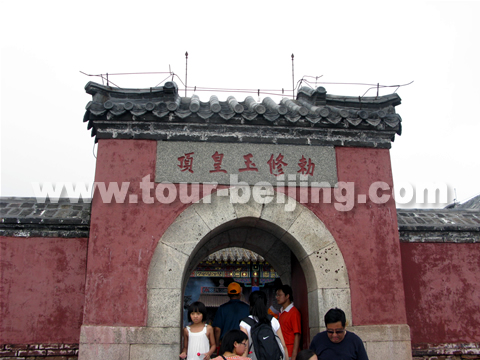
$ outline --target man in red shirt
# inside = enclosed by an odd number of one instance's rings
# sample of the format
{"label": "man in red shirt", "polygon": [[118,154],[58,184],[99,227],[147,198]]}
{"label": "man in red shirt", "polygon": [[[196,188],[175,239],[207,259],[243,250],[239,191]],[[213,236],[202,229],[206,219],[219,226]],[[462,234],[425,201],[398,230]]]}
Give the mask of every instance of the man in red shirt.
{"label": "man in red shirt", "polygon": [[279,320],[283,336],[286,344],[290,359],[295,360],[299,349],[301,337],[301,315],[297,308],[294,307],[292,290],[289,285],[283,285],[276,290],[276,299],[278,304],[282,306],[281,311],[279,316]]}

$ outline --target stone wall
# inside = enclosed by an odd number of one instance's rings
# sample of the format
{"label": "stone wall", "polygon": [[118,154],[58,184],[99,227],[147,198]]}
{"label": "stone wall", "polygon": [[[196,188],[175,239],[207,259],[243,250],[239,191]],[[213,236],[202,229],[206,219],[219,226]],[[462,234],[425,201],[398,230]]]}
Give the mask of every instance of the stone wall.
{"label": "stone wall", "polygon": [[4,344],[0,346],[0,359],[5,360],[9,359],[22,360],[41,360],[45,359],[54,360],[78,360],[78,351],[79,347],[78,344],[17,344],[13,345],[9,344]]}
{"label": "stone wall", "polygon": [[467,360],[476,360],[480,359],[480,343],[445,343],[443,344],[428,344],[414,345],[412,346],[413,360]]}

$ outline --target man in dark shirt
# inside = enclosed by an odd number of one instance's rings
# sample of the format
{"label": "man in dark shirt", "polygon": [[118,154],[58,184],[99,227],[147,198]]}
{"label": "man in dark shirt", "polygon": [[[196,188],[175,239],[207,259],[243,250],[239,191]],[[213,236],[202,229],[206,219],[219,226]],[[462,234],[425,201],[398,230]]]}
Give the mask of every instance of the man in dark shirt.
{"label": "man in dark shirt", "polygon": [[311,342],[310,349],[314,351],[317,354],[318,360],[368,360],[365,348],[361,339],[355,334],[351,332],[347,332],[345,328],[346,322],[346,317],[344,312],[341,309],[335,308],[329,310],[324,317],[327,330],[316,335]]}
{"label": "man in dark shirt", "polygon": [[217,347],[217,352],[220,345],[220,341],[229,330],[236,329],[240,329],[239,324],[241,320],[249,315],[249,305],[248,305],[240,300],[242,292],[241,286],[237,282],[233,282],[228,285],[228,296],[230,297],[230,301],[220,306],[217,311],[212,326],[214,327],[215,339]]}

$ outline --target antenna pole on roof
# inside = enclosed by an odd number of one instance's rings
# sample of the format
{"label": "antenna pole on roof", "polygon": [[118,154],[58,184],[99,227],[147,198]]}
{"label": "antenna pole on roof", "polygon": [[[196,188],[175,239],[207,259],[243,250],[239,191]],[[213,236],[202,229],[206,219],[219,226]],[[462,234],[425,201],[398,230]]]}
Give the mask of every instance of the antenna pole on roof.
{"label": "antenna pole on roof", "polygon": [[294,56],[293,52],[291,56],[292,62],[292,96],[293,100],[295,98],[294,91],[295,86],[294,85]]}
{"label": "antenna pole on roof", "polygon": [[185,53],[186,60],[186,64],[185,79],[185,98],[187,95],[187,73],[188,57],[188,52]]}

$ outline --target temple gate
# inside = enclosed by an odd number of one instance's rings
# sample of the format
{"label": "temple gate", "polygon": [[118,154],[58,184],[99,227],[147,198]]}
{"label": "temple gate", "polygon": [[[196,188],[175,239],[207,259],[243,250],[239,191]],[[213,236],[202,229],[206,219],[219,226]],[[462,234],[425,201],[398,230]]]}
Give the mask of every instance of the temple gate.
{"label": "temple gate", "polygon": [[[401,130],[401,120],[393,108],[401,102],[397,94],[373,98],[354,98],[327,95],[324,88],[301,88],[296,100],[283,99],[279,104],[267,97],[260,103],[248,96],[243,102],[230,97],[224,102],[213,96],[205,103],[196,96],[180,97],[176,85],[170,81],[162,87],[143,90],[114,89],[89,82],[85,89],[94,97],[88,105],[84,119],[98,142],[96,189],[92,204],[87,266],[84,315],[80,341],[80,359],[174,359],[180,351],[183,293],[191,271],[208,255],[223,248],[235,246],[255,251],[273,265],[284,283],[290,283],[295,274],[290,265],[292,253],[303,271],[306,285],[309,334],[310,338],[323,328],[323,315],[331,307],[340,307],[346,312],[349,327],[364,340],[371,360],[395,355],[396,359],[411,359],[410,332],[407,324],[395,203],[391,195],[393,186],[389,153],[390,143]],[[107,191],[113,186],[118,189],[118,198]]]}

